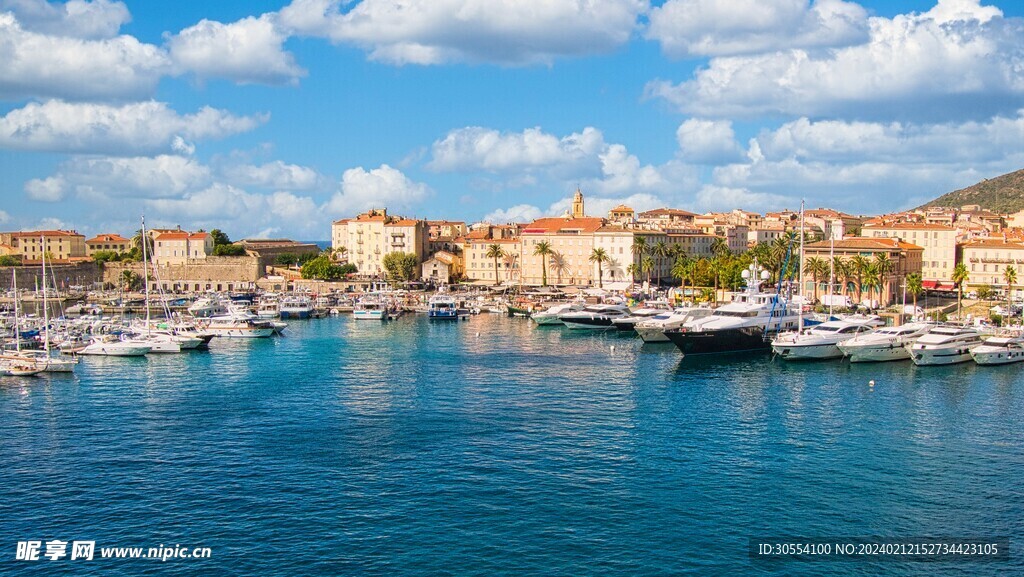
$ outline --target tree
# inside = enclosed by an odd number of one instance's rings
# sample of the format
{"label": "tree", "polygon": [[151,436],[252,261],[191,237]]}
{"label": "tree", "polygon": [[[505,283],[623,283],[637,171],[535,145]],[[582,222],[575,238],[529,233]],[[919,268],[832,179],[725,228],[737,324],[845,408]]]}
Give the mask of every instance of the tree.
{"label": "tree", "polygon": [[852,257],[848,262],[852,274],[856,279],[857,300],[859,304],[862,300],[862,294],[864,277],[870,262],[863,256],[859,254]]}
{"label": "tree", "polygon": [[641,272],[647,274],[647,282],[650,283],[650,274],[653,269],[655,264],[653,258],[649,256],[644,256],[641,261]]}
{"label": "tree", "polygon": [[[141,229],[138,229],[130,242],[132,247],[132,251],[136,253],[137,257],[136,260],[141,260],[143,245],[143,233]],[[146,248],[147,254],[152,255],[153,251],[154,243],[152,236],[148,233],[146,233],[145,238]]]}
{"label": "tree", "polygon": [[992,296],[993,290],[991,286],[986,284],[980,286],[976,289],[976,293],[979,299],[983,300],[987,300]]}
{"label": "tree", "polygon": [[681,283],[681,289],[685,297],[686,278],[687,280],[689,263],[690,259],[683,255],[676,258],[670,271],[672,277],[679,279]]}
{"label": "tree", "polygon": [[328,281],[343,278],[344,273],[341,266],[334,263],[327,254],[307,261],[301,268],[301,274],[302,278]]}
{"label": "tree", "polygon": [[961,318],[962,306],[963,284],[969,279],[969,272],[965,264],[961,262],[954,267],[952,275],[952,279],[958,290],[958,318]]}
{"label": "tree", "polygon": [[710,248],[713,255],[720,256],[732,253],[725,238],[718,236],[712,241]]}
{"label": "tree", "polygon": [[353,263],[345,263],[340,266],[340,271],[342,275],[347,275],[355,273],[358,271],[357,266]]}
{"label": "tree", "polygon": [[913,304],[915,315],[917,310],[917,297],[924,292],[922,277],[920,273],[913,273],[906,276],[905,283],[905,289],[913,296]]}
{"label": "tree", "polygon": [[553,251],[550,254],[550,266],[552,267],[552,271],[556,274],[556,283],[561,286],[562,283],[562,275],[568,271],[568,263],[565,257],[560,253]]}
{"label": "tree", "polygon": [[534,255],[538,255],[542,257],[542,286],[547,286],[547,256],[553,253],[550,243],[547,241],[539,241],[534,248]]}
{"label": "tree", "polygon": [[21,264],[21,260],[19,256],[11,255],[2,255],[0,258],[0,266],[18,266]]}
{"label": "tree", "polygon": [[214,228],[209,233],[212,238],[213,242],[215,248],[219,246],[232,244],[232,242],[226,234],[219,229]]}
{"label": "tree", "polygon": [[636,275],[639,271],[639,267],[637,264],[633,263],[626,266],[626,272],[630,274],[631,280],[631,284],[635,284],[636,279]]}
{"label": "tree", "polygon": [[[881,276],[876,263],[869,261],[863,273],[863,284],[868,290],[868,300],[873,302],[873,290],[881,288]],[[878,301],[882,301],[880,297]]]}
{"label": "tree", "polygon": [[876,253],[875,255],[874,264],[877,270],[879,277],[879,292],[880,290],[879,300],[882,301],[881,292],[887,292],[888,284],[888,275],[895,269],[896,263],[885,253]]}
{"label": "tree", "polygon": [[834,256],[832,260],[832,272],[830,282],[834,283],[841,278],[840,285],[841,287],[840,294],[846,295],[848,291],[848,283],[851,276],[851,267],[848,261],[839,256]]}
{"label": "tree", "polygon": [[129,291],[137,289],[141,284],[141,278],[135,272],[125,269],[127,270],[122,271],[121,280],[124,290]]}
{"label": "tree", "polygon": [[1007,304],[1007,317],[1011,316],[1012,305],[1011,296],[1012,287],[1017,282],[1017,273],[1015,267],[1008,264],[1004,270],[1003,277],[1007,284],[1006,292]]}
{"label": "tree", "polygon": [[499,269],[498,260],[506,255],[500,244],[492,244],[488,246],[485,256],[494,260],[495,278],[495,286],[499,285],[499,275],[498,271]]}
{"label": "tree", "polygon": [[657,259],[656,264],[658,265],[656,269],[657,272],[656,277],[656,284],[660,285],[661,264],[664,258],[668,257],[671,251],[668,245],[663,241],[658,241],[651,249],[651,254]]}
{"label": "tree", "polygon": [[[806,259],[803,268],[803,274],[812,276],[813,290],[813,301],[818,301],[818,292],[819,278],[828,273],[829,264],[824,259],[817,257],[811,257]],[[801,287],[801,294],[804,288]]]}
{"label": "tree", "polygon": [[121,258],[120,253],[112,250],[101,250],[96,252],[92,255],[93,261],[101,265],[101,266],[108,262],[118,262]]}
{"label": "tree", "polygon": [[384,256],[382,263],[390,281],[408,281],[414,278],[416,268],[419,263],[418,258],[415,254],[400,252],[393,252]]}
{"label": "tree", "polygon": [[591,254],[589,257],[589,261],[597,264],[599,288],[603,288],[603,268],[605,264],[609,262],[610,258],[603,248],[598,247],[593,249]]}
{"label": "tree", "polygon": [[247,254],[245,249],[242,245],[232,244],[223,244],[219,245],[215,245],[212,255],[216,256],[244,256]]}

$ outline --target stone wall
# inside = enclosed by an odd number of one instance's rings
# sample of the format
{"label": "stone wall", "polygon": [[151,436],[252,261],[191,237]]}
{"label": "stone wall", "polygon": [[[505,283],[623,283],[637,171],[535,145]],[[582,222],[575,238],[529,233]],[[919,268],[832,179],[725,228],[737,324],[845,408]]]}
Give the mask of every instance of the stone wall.
{"label": "stone wall", "polygon": [[[171,291],[177,286],[178,290],[187,291],[224,290],[237,290],[250,287],[263,276],[264,270],[258,258],[249,256],[212,256],[204,259],[191,259],[182,264],[161,265],[155,268],[155,275],[150,278],[151,287],[157,284]],[[104,282],[116,286],[120,281],[123,271],[130,270],[141,277],[143,273],[142,263],[108,263],[104,272]]]}
{"label": "stone wall", "polygon": [[[85,262],[83,263],[47,265],[47,276],[52,282],[55,278],[58,287],[83,286],[90,290],[95,283],[103,282],[104,271],[99,265],[93,262]],[[17,282],[18,288],[31,290],[40,285],[41,266],[20,266],[16,267],[0,267],[0,292],[8,290],[12,287],[13,270],[17,270]]]}

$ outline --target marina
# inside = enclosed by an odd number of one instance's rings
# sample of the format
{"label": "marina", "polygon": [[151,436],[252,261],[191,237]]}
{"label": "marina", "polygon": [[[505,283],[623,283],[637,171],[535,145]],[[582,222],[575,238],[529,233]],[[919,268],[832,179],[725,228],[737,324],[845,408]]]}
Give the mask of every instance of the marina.
{"label": "marina", "polygon": [[[0,442],[7,465],[0,470],[0,502],[6,503],[6,530],[16,535],[67,534],[110,542],[127,533],[142,542],[189,538],[233,554],[189,564],[194,572],[294,574],[291,546],[304,546],[321,574],[352,574],[378,571],[431,575],[467,558],[490,574],[544,572],[556,566],[576,574],[674,572],[807,575],[918,574],[921,565],[896,561],[765,564],[746,555],[751,533],[871,534],[880,522],[896,534],[1018,534],[1024,506],[1019,499],[1019,416],[1024,410],[1024,380],[1015,365],[919,367],[911,363],[773,362],[770,354],[682,358],[677,349],[613,331],[577,331],[539,327],[527,319],[481,314],[464,323],[431,323],[425,315],[411,314],[387,323],[363,323],[350,314],[288,323],[287,338],[214,339],[209,349],[176,355],[83,358],[75,374],[0,378]],[[1016,555],[1009,562],[969,564],[971,575],[1000,575],[1024,570]],[[164,500],[168,489],[188,485],[172,503]],[[955,565],[929,563],[930,571]],[[626,555],[642,547],[644,557]]]}

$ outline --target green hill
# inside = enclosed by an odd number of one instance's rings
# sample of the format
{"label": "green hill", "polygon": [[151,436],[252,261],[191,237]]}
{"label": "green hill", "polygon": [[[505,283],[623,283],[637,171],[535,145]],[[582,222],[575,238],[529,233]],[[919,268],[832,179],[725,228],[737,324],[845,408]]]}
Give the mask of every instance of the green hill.
{"label": "green hill", "polygon": [[994,212],[1008,214],[1024,210],[1024,169],[982,181],[971,186],[945,194],[919,207],[924,208],[934,206],[959,207],[964,205],[975,204]]}

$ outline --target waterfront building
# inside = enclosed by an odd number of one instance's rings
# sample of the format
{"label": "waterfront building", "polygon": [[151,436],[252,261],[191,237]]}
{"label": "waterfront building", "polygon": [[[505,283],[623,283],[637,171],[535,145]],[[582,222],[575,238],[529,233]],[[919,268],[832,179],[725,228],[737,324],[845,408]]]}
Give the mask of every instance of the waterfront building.
{"label": "waterfront building", "polygon": [[425,282],[430,282],[436,285],[448,284],[457,276],[460,265],[461,258],[456,255],[446,251],[440,251],[435,253],[427,260],[423,264],[421,270],[421,279]]}
{"label": "waterfront building", "polygon": [[[498,284],[504,282],[519,282],[521,245],[519,238],[492,238],[488,229],[471,231],[465,238],[465,242],[463,246],[463,263],[465,267],[465,277],[471,281],[479,281],[483,284]],[[498,259],[498,268],[496,272],[494,258],[487,256],[491,245],[497,245],[501,247],[503,256]]]}
{"label": "waterfront building", "polygon": [[751,247],[761,243],[772,243],[785,235],[787,228],[781,223],[775,221],[770,223],[762,223],[759,227],[748,230],[747,245]]}
{"label": "waterfront building", "polygon": [[25,263],[41,262],[43,254],[47,252],[47,260],[53,262],[65,262],[87,258],[87,250],[84,236],[73,230],[44,230],[40,231],[0,232],[0,244],[8,246],[14,256],[20,255]]}
{"label": "waterfront building", "polygon": [[[1024,242],[1006,237],[999,237],[974,240],[962,245],[962,257],[969,274],[965,287],[976,288],[983,285],[989,285],[999,292],[1003,292],[1007,283],[1003,277],[1007,266],[1013,266],[1018,274],[1018,281],[1024,286]],[[1014,296],[1022,296],[1020,288],[1014,287]]]}
{"label": "waterfront building", "polygon": [[958,232],[955,227],[939,224],[930,224],[922,222],[900,222],[880,223],[872,221],[863,226],[863,236],[874,238],[896,238],[923,247],[921,276],[926,289],[942,288],[952,282],[952,274],[956,263]]}
{"label": "waterfront building", "polygon": [[[923,247],[894,238],[847,237],[839,240],[826,240],[808,244],[804,248],[805,259],[818,258],[828,262],[831,254],[849,263],[859,256],[870,262],[875,262],[880,254],[891,264],[890,271],[879,279],[881,285],[869,289],[861,277],[862,286],[858,287],[858,276],[852,269],[849,274],[837,279],[834,289],[835,294],[848,295],[853,302],[874,300],[884,306],[895,303],[902,295],[902,285],[907,274],[921,273]],[[828,291],[828,278],[818,278],[817,294],[819,297]],[[807,295],[812,295],[815,290],[813,279],[805,277]]]}
{"label": "waterfront building", "polygon": [[153,262],[158,265],[183,264],[190,260],[202,260],[212,255],[214,244],[212,236],[208,233],[203,231],[193,232],[184,231],[179,228],[175,230],[157,230],[152,233]]}
{"label": "waterfront building", "polygon": [[386,208],[372,209],[353,218],[339,220],[332,223],[332,249],[344,249],[349,263],[355,264],[359,273],[365,275],[384,275],[383,257],[393,252],[413,253],[422,262],[426,259],[429,246],[429,233],[427,221],[411,219],[388,215]]}
{"label": "waterfront building", "polygon": [[[594,246],[594,233],[605,225],[605,219],[594,217],[575,217],[570,214],[562,217],[545,218],[537,219],[525,227],[521,235],[521,262],[523,283],[530,285],[542,285],[544,271],[543,264],[546,260],[547,280],[550,285],[589,285],[596,274],[589,257]],[[534,253],[540,242],[547,242],[553,252],[545,258]]]}
{"label": "waterfront building", "polygon": [[96,252],[103,251],[112,251],[118,253],[126,252],[131,250],[131,240],[116,234],[101,234],[85,241],[86,244],[87,256],[93,256]]}

